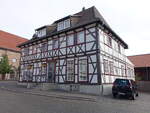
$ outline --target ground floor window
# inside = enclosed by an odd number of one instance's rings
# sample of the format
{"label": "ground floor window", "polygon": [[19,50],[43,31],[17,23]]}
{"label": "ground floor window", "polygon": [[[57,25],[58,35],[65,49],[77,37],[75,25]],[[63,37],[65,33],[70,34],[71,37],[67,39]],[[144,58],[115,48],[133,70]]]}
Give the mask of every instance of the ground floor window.
{"label": "ground floor window", "polygon": [[46,66],[47,68],[47,64],[46,63],[42,63],[41,72],[42,75],[45,75],[47,71]]}
{"label": "ground floor window", "polygon": [[87,59],[80,59],[79,62],[79,81],[87,81]]}
{"label": "ground floor window", "polygon": [[102,60],[104,61],[104,72],[105,74],[109,74],[109,67],[108,60],[104,60],[106,59]]}
{"label": "ground floor window", "polygon": [[113,75],[114,73],[114,66],[112,61],[109,61],[110,69],[110,74]]}
{"label": "ground floor window", "polygon": [[123,65],[121,65],[121,75],[124,76],[125,76],[125,66]]}
{"label": "ground floor window", "polygon": [[67,81],[74,81],[74,59],[70,59],[68,60],[67,61]]}

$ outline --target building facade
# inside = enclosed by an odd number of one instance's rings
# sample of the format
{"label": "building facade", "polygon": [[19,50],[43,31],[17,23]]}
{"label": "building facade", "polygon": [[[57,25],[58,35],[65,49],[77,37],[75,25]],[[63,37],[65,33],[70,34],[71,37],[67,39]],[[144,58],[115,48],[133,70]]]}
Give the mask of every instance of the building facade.
{"label": "building facade", "polygon": [[28,40],[21,37],[17,36],[4,31],[0,30],[0,58],[1,60],[3,55],[7,55],[8,56],[9,64],[12,65],[13,70],[14,72],[13,74],[9,74],[9,73],[5,75],[0,75],[0,80],[4,80],[17,79],[18,77],[18,70],[20,63],[19,65],[20,61],[20,49],[17,47],[15,47],[19,44],[23,43],[24,42]]}
{"label": "building facade", "polygon": [[110,27],[94,6],[88,9],[84,9],[80,12],[73,15],[70,15],[54,22],[52,25],[44,26],[40,28],[36,29],[36,33],[34,34],[32,39],[18,46],[21,48],[21,59],[20,82],[28,82],[53,83],[57,84],[60,88],[65,89],[69,89],[74,90],[71,88],[75,87],[76,90],[80,90],[80,92],[88,92],[86,93],[96,92],[98,93],[103,90],[104,87],[111,85],[116,78],[127,78],[134,79],[134,67],[132,63],[128,59],[125,55],[124,50],[128,48],[128,46]]}
{"label": "building facade", "polygon": [[132,63],[133,63],[135,67],[134,68],[135,72],[135,76],[136,76],[138,80],[143,81],[150,81],[150,54],[143,54],[139,55],[129,56],[128,57]]}

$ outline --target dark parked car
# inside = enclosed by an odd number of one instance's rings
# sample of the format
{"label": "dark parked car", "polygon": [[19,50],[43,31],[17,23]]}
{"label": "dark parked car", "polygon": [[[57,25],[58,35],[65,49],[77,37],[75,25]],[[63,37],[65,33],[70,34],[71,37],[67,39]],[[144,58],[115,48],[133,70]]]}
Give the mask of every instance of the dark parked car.
{"label": "dark parked car", "polygon": [[128,79],[119,79],[119,78],[115,80],[113,84],[112,91],[113,96],[115,99],[117,95],[126,95],[127,96],[133,100],[138,96],[137,86],[135,81]]}

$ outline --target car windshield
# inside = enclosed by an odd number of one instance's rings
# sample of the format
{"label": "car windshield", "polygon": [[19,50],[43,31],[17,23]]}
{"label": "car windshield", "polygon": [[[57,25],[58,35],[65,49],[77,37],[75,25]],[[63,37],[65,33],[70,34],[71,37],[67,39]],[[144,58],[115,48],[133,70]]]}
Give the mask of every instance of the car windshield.
{"label": "car windshield", "polygon": [[122,86],[129,85],[129,80],[121,79],[116,79],[115,84]]}

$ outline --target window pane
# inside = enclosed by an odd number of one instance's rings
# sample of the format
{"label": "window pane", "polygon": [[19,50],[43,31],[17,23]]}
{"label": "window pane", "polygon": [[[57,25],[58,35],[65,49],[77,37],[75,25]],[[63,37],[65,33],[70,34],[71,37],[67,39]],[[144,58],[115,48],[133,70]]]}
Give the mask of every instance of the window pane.
{"label": "window pane", "polygon": [[66,47],[66,37],[60,37],[59,41],[60,39],[60,46],[59,44],[60,48],[65,47]]}
{"label": "window pane", "polygon": [[57,31],[64,29],[64,22],[59,22],[61,23],[58,23],[57,27]]}
{"label": "window pane", "polygon": [[108,60],[105,60],[104,58],[104,72],[105,74],[109,74],[109,69]]}
{"label": "window pane", "polygon": [[109,61],[110,69],[110,74],[113,75],[114,73],[114,67],[113,62]]}
{"label": "window pane", "polygon": [[78,43],[83,43],[84,41],[84,32],[82,31],[83,32],[78,32],[77,35],[77,43],[80,44]]}
{"label": "window pane", "polygon": [[70,60],[67,60],[67,81],[74,81],[74,59]]}
{"label": "window pane", "polygon": [[57,40],[53,40],[53,49],[57,49],[58,47],[58,40],[56,39]]}
{"label": "window pane", "polygon": [[47,51],[47,44],[45,43],[43,43],[41,49],[42,52]]}
{"label": "window pane", "polygon": [[79,60],[79,80],[82,81],[87,81],[87,59],[83,59]]}
{"label": "window pane", "polygon": [[70,27],[70,19],[68,19],[64,21],[64,28],[66,28]]}
{"label": "window pane", "polygon": [[68,35],[67,40],[67,45],[69,46],[70,45],[74,45],[74,35],[72,34],[73,35]]}
{"label": "window pane", "polygon": [[38,31],[37,32],[38,37],[41,37],[46,35],[46,28],[42,29]]}

